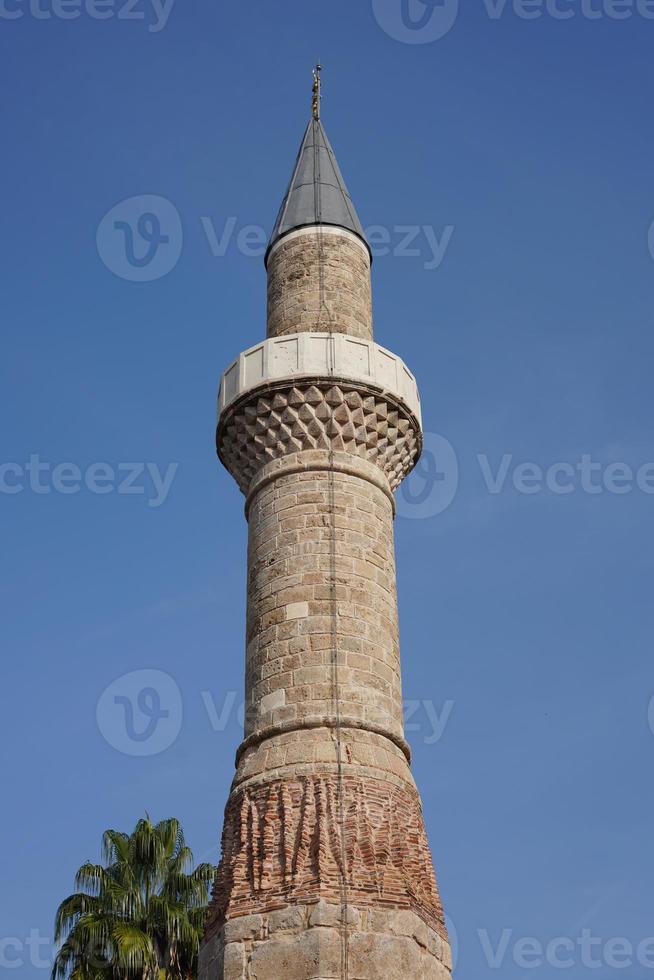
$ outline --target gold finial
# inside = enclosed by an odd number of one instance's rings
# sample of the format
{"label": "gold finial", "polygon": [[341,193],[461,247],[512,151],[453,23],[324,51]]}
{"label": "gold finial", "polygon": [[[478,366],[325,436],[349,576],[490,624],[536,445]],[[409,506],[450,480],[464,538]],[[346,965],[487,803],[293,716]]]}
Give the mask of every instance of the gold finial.
{"label": "gold finial", "polygon": [[319,62],[313,70],[313,91],[312,106],[313,118],[317,120],[320,118],[321,88],[321,75],[322,67]]}

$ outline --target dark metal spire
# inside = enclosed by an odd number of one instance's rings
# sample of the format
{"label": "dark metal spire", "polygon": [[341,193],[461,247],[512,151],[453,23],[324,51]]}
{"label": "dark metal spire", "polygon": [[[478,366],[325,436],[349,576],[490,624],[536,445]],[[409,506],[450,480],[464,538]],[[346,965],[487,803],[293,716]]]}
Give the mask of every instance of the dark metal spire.
{"label": "dark metal spire", "polygon": [[369,247],[361,224],[320,118],[320,66],[314,69],[313,112],[303,138],[289,185],[281,206],[269,243],[266,258],[274,244],[288,233],[299,228],[315,225],[329,225],[343,228],[355,234]]}

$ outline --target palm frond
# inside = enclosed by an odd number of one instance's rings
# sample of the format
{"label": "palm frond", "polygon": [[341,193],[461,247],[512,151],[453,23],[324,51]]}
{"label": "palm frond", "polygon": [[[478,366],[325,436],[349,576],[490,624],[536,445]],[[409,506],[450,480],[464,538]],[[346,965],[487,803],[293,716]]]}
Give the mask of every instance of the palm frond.
{"label": "palm frond", "polygon": [[117,923],[113,929],[113,938],[116,950],[115,963],[119,967],[129,972],[142,971],[141,975],[146,976],[148,971],[153,971],[158,966],[155,951],[150,937],[142,930],[136,926],[128,923]]}
{"label": "palm frond", "polygon": [[102,911],[103,905],[102,900],[96,896],[75,893],[64,900],[57,909],[55,920],[55,942],[61,942],[70,932],[81,916],[91,913],[98,913]]}
{"label": "palm frond", "polygon": [[75,878],[75,884],[76,888],[85,890],[92,895],[96,895],[100,894],[105,884],[107,875],[106,870],[104,866],[87,862],[80,867]]}
{"label": "palm frond", "polygon": [[124,833],[109,829],[103,834],[103,858],[107,864],[112,864],[127,860],[130,836]]}

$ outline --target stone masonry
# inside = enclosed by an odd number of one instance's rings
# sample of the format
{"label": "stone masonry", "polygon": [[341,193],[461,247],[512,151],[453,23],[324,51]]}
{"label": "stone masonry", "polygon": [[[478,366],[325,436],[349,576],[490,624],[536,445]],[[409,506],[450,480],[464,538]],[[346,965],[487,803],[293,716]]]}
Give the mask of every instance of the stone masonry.
{"label": "stone masonry", "polygon": [[[450,950],[418,793],[410,769],[410,751],[404,736],[393,530],[394,489],[417,462],[422,440],[419,416],[402,395],[363,373],[304,375],[299,367],[285,378],[271,375],[272,352],[265,350],[253,384],[244,368],[229,404],[223,390],[217,436],[218,454],[244,492],[249,531],[245,730],[224,821],[222,852],[200,957],[200,980],[392,980],[396,977],[448,980],[451,975]],[[294,230],[274,243],[268,257],[268,338],[327,332],[371,341],[370,257],[366,247],[348,228],[310,226]]]}
{"label": "stone masonry", "polygon": [[[268,259],[268,337],[307,331],[333,330],[366,339],[372,339],[372,315],[370,261],[368,250],[358,238],[328,226],[303,230],[290,234],[281,240]],[[321,305],[320,280],[324,279],[325,305]]]}

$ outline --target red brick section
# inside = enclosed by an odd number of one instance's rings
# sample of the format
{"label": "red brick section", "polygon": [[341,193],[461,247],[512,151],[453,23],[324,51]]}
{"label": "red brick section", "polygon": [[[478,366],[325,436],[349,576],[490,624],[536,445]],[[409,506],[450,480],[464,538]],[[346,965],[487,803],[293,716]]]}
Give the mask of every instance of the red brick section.
{"label": "red brick section", "polygon": [[318,776],[282,779],[236,791],[227,806],[222,844],[223,857],[215,884],[208,936],[227,919],[324,899],[338,904],[342,898],[341,882],[342,870],[341,829],[345,843],[345,876],[347,902],[355,906],[413,910],[446,940],[447,934],[417,793],[378,779],[360,779],[347,776],[343,779],[344,808],[338,808],[338,776]]}

